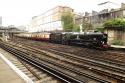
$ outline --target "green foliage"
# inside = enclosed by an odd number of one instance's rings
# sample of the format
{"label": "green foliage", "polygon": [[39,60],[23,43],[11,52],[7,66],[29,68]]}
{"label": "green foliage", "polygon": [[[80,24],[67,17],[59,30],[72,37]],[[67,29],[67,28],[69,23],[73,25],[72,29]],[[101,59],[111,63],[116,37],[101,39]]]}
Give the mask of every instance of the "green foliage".
{"label": "green foliage", "polygon": [[65,32],[69,32],[72,31],[74,24],[73,19],[73,15],[70,13],[64,13],[61,17],[63,28]]}
{"label": "green foliage", "polygon": [[104,32],[104,28],[96,28],[96,31],[103,32]]}
{"label": "green foliage", "polygon": [[118,19],[110,20],[105,21],[103,26],[108,29],[114,29],[125,30],[125,21],[122,19],[116,18]]}
{"label": "green foliage", "polygon": [[80,26],[75,24],[74,25],[72,31],[75,32],[79,32],[80,30]]}
{"label": "green foliage", "polygon": [[116,40],[112,41],[112,44],[115,45],[124,45],[125,43],[124,41],[120,40]]}
{"label": "green foliage", "polygon": [[88,30],[92,30],[93,28],[92,24],[90,23],[84,22],[83,27],[85,32],[85,29],[87,31]]}

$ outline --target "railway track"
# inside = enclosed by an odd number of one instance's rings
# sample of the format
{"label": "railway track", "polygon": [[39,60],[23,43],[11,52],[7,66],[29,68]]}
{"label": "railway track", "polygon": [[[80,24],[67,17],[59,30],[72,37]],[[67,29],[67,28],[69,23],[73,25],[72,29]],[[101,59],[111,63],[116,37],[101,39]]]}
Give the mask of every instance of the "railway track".
{"label": "railway track", "polygon": [[[61,46],[60,45],[58,49],[57,46],[55,44],[55,48],[53,45],[53,47],[49,46],[50,47],[40,46],[39,43],[41,42],[36,42],[32,41],[31,43],[31,41],[25,44],[29,45],[32,44],[32,46],[36,47],[36,48],[45,50],[52,51],[52,52],[57,51],[58,52],[59,51],[63,53],[66,53],[73,54],[79,56],[85,57],[88,58],[99,61],[104,62],[111,64],[114,64],[118,66],[125,66],[125,61],[124,63],[125,59],[124,61],[125,56],[124,53],[113,52],[109,51],[103,52],[99,52],[98,50],[94,50],[94,53],[91,49],[91,51],[89,51],[86,49],[85,51],[89,52],[87,54],[81,53],[76,52],[75,54],[74,53],[66,52],[69,51],[71,50],[69,50],[65,48],[63,48],[63,47],[67,47],[65,46],[62,47],[64,50],[66,49],[68,51],[65,52],[65,51],[61,50],[63,51],[59,50],[60,47],[61,49]],[[97,53],[94,55],[92,54]],[[104,57],[109,56],[106,58]],[[16,42],[18,42],[17,40]],[[111,55],[112,53],[112,57]],[[115,60],[116,59],[118,60]]]}
{"label": "railway track", "polygon": [[[101,73],[110,77],[120,80],[125,81],[125,76],[124,78],[125,74],[125,66],[123,62],[123,65],[119,64],[115,64],[115,62],[111,62],[110,60],[110,62],[103,60],[104,61],[100,60],[96,61],[91,59],[80,57],[79,58],[73,55],[67,53],[56,51],[58,50],[49,49],[45,49],[48,50],[50,52],[60,55],[64,57],[66,57],[73,60],[74,58],[74,61],[79,61],[80,64],[80,62],[87,63],[87,64],[82,65],[77,63],[79,65],[95,72]],[[23,45],[27,46],[26,45],[28,46],[28,48],[32,48],[33,49],[31,46],[30,47],[28,43],[28,45],[26,44]],[[38,48],[37,46],[36,48]],[[38,50],[37,51],[38,53]]]}
{"label": "railway track", "polygon": [[20,70],[27,76],[35,83],[61,83],[61,81],[57,79],[54,78],[43,71],[42,71],[35,67],[30,64],[27,63],[20,59],[15,56],[12,55],[8,53],[3,50],[1,50],[5,53],[4,54],[6,53],[6,58],[14,65]]}
{"label": "railway track", "polygon": [[[43,59],[36,57],[35,57],[36,55],[25,50],[25,51],[23,50],[24,48],[22,50],[24,51],[20,51],[18,46],[18,48],[15,48],[17,46],[11,45],[11,46],[8,44],[3,44],[2,42],[1,47],[11,52],[13,51],[15,54],[15,51],[17,55],[18,54],[17,56],[21,58],[26,59],[26,61],[29,61],[38,65],[38,64],[43,67],[45,68],[45,67],[50,69],[54,71],[52,72],[59,73],[57,74],[62,73],[60,74],[64,76],[62,77],[66,76],[64,77],[70,80],[75,81],[75,83],[79,82],[84,83],[84,82],[87,83],[91,81],[92,81],[92,83],[96,82],[97,83],[109,83],[109,82],[105,80],[95,76],[87,74],[84,72],[80,72],[77,67],[77,69],[73,68],[77,66],[69,64],[68,65],[64,64],[66,65],[62,64],[58,64],[58,61],[55,61],[58,59],[55,59],[55,60],[51,58],[50,60],[49,58],[49,60],[44,57]],[[29,55],[34,55],[33,57]],[[15,47],[13,48],[12,48],[13,46]],[[62,63],[67,63],[65,62],[64,62]],[[21,56],[18,56],[19,55]],[[30,56],[27,56],[28,55]],[[34,57],[36,58],[33,58]]]}
{"label": "railway track", "polygon": [[27,43],[28,45],[28,43],[33,45],[34,46],[38,45],[36,46],[40,48],[38,49],[46,49],[44,50],[51,48],[51,49],[67,53],[74,54],[78,56],[81,56],[90,58],[95,59],[99,59],[97,60],[101,59],[101,61],[105,61],[111,63],[117,64],[118,62],[118,65],[124,65],[125,61],[125,54],[123,53],[115,52],[109,51],[111,50],[107,51],[101,51],[93,49],[81,48],[80,47],[68,46],[58,44],[46,43],[45,42],[41,43],[37,41],[34,41],[20,38],[17,38],[13,39],[17,42],[18,41],[28,41],[24,43]]}

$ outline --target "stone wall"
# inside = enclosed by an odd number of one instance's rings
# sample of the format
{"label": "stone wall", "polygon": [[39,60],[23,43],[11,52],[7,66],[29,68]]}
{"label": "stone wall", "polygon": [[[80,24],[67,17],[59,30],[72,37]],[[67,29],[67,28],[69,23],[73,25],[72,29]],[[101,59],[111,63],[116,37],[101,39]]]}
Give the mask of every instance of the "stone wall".
{"label": "stone wall", "polygon": [[110,44],[115,40],[120,40],[125,41],[125,31],[113,30],[105,30],[105,33],[109,34],[108,35],[108,43]]}

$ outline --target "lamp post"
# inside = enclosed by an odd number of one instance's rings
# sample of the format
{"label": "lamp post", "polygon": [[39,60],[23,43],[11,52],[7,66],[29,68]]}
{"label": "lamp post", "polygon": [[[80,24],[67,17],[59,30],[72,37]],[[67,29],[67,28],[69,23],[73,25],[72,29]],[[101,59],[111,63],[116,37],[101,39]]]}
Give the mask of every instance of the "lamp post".
{"label": "lamp post", "polygon": [[82,27],[84,25],[80,24],[79,27],[80,25],[80,33],[82,33],[83,32]]}

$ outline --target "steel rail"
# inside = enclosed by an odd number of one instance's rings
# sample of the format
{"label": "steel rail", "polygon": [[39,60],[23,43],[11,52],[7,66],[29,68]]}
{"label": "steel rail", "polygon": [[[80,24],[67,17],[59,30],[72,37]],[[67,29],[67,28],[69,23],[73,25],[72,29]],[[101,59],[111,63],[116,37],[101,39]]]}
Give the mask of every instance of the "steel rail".
{"label": "steel rail", "polygon": [[[28,55],[24,53],[22,54],[22,52],[21,52],[17,49],[15,49],[11,47],[9,49],[9,45],[8,47],[5,46],[3,47],[7,49],[12,51],[9,52],[13,53],[11,52],[15,50],[17,50],[15,52],[19,55],[21,56],[17,56],[19,57],[23,57],[24,58],[25,57],[25,60],[27,57],[28,61],[30,61],[35,62],[33,61],[37,62],[38,65],[38,61],[35,61],[35,59],[31,59],[30,57],[30,60],[28,56],[23,56],[22,55]],[[97,80],[102,83],[109,83],[107,81],[103,80],[99,80],[101,79]],[[77,81],[75,82],[82,83],[84,82],[82,80],[82,82],[78,80],[75,79],[75,80],[74,79],[74,77],[72,80]],[[70,78],[71,79],[71,77],[67,77]],[[39,63],[39,65],[40,65],[40,64]],[[54,70],[54,69],[53,68],[53,70]],[[57,70],[56,69],[56,71],[57,71]],[[62,73],[61,72],[61,74],[62,74]]]}
{"label": "steel rail", "polygon": [[[98,64],[99,67],[103,67],[103,68],[106,68],[114,71],[121,72],[122,74],[125,73],[124,71],[125,71],[125,69],[124,68],[121,68],[116,66],[116,67],[111,65],[107,65],[102,63],[98,63],[97,61],[96,64]],[[60,54],[64,56],[64,55],[67,55],[67,53],[64,53],[64,52],[58,52],[58,51],[49,49],[52,51],[56,52],[56,54]],[[88,59],[83,59],[83,58],[81,59],[82,58],[74,57],[74,56],[72,56],[73,59],[82,60],[82,59],[85,61],[85,60],[88,60]],[[115,75],[119,77],[119,79],[121,79],[121,77],[119,75],[112,72],[112,74],[110,73],[108,75]],[[102,72],[102,70],[100,70],[98,68],[97,69],[93,67],[90,67],[90,66],[86,66],[87,67],[89,68],[89,67],[95,70],[97,70]],[[95,62],[92,61],[90,60],[89,60],[91,63],[90,64],[94,65]],[[28,47],[33,49],[32,47],[28,46]],[[38,51],[37,49],[34,49],[34,50],[37,50]],[[69,56],[69,53],[67,57]],[[117,78],[116,76],[115,78]],[[71,58],[71,57],[68,57]],[[85,67],[85,66],[83,65]],[[71,55],[70,56],[71,56]],[[113,64],[114,65],[114,64]]]}

